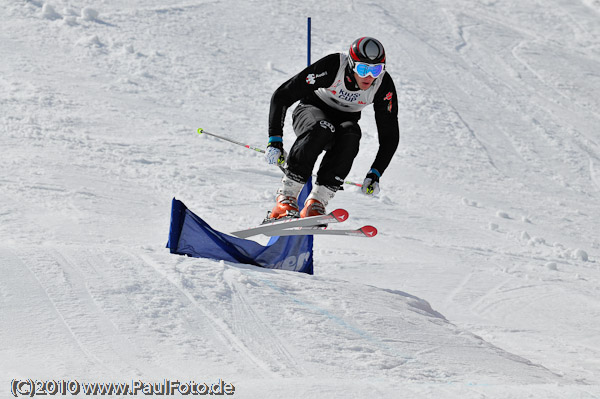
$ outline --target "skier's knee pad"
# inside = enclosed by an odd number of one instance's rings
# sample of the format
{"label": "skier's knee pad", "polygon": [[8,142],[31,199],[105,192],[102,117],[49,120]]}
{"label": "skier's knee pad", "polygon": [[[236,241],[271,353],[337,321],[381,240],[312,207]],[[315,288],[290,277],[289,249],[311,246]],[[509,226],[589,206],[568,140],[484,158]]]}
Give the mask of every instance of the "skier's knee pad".
{"label": "skier's knee pad", "polygon": [[361,138],[362,134],[359,125],[355,122],[343,122],[340,126],[340,130],[338,138],[336,141],[338,142],[339,150],[344,153],[348,156],[352,156],[352,159],[358,153],[359,145]]}
{"label": "skier's knee pad", "polygon": [[317,122],[307,134],[312,146],[319,149],[319,153],[324,150],[326,150],[332,146],[335,135],[336,127],[332,123],[325,120],[320,120],[322,121]]}
{"label": "skier's knee pad", "polygon": [[358,123],[353,121],[345,121],[347,122],[342,122],[340,125],[341,135],[346,136],[355,136],[359,139],[361,138],[362,134],[361,129]]}
{"label": "skier's knee pad", "polygon": [[326,120],[320,120],[315,124],[311,130],[311,134],[312,138],[322,143],[327,144],[331,142],[336,132],[336,128],[333,123]]}

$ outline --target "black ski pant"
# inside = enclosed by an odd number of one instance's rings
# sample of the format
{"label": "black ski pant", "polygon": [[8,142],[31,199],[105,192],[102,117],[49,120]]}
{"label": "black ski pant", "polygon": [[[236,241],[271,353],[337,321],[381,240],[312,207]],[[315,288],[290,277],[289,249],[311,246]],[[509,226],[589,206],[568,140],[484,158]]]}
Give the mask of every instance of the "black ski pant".
{"label": "black ski pant", "polygon": [[341,186],[351,169],[354,160],[358,153],[361,136],[361,130],[356,120],[346,120],[338,114],[328,113],[313,105],[300,103],[292,113],[293,127],[297,138],[290,150],[287,161],[289,176],[295,180],[309,181],[317,159],[322,152],[326,151],[318,170],[316,183],[325,186],[335,191]]}

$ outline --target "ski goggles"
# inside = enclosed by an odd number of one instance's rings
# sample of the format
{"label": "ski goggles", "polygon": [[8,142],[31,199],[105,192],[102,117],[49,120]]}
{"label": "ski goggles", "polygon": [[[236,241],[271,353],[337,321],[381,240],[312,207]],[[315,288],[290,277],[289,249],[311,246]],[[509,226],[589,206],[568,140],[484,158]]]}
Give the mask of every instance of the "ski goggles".
{"label": "ski goggles", "polygon": [[385,64],[369,64],[360,62],[356,62],[353,70],[357,73],[359,77],[364,78],[370,75],[374,78],[377,78],[384,70]]}

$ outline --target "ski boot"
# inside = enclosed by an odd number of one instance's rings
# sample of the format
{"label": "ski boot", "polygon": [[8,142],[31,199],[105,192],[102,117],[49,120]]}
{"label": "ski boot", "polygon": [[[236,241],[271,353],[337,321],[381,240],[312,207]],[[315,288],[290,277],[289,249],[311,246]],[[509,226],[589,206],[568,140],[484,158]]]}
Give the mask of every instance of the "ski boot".
{"label": "ski boot", "polygon": [[267,214],[267,218],[262,222],[264,223],[275,220],[285,218],[299,218],[300,214],[298,205],[297,198],[305,183],[291,179],[285,175],[282,180],[282,187],[277,192],[278,195],[276,199],[276,203],[272,210]]}
{"label": "ski boot", "polygon": [[314,216],[325,215],[325,206],[321,202],[316,199],[308,199],[305,203],[304,207],[300,213],[300,217],[302,218]]}
{"label": "ski boot", "polygon": [[292,196],[278,195],[276,199],[276,203],[272,210],[268,215],[268,220],[280,219],[285,218],[296,218],[300,217],[299,208],[297,202],[297,198]]}
{"label": "ski boot", "polygon": [[333,198],[336,192],[330,188],[326,186],[315,184],[315,185],[306,200],[303,208],[300,214],[300,218],[322,215],[326,214],[325,208],[328,204],[329,200]]}

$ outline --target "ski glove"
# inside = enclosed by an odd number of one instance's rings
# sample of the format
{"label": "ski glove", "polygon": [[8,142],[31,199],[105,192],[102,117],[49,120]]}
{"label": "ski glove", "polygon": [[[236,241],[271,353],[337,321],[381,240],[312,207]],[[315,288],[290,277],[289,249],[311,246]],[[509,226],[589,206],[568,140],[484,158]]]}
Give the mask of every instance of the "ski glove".
{"label": "ski glove", "polygon": [[379,179],[381,175],[380,172],[373,168],[368,172],[365,178],[361,189],[364,194],[369,195],[376,195],[380,192],[379,183]]}
{"label": "ski glove", "polygon": [[278,136],[271,136],[269,140],[265,154],[266,161],[270,165],[284,165],[287,155],[283,147],[282,137]]}

